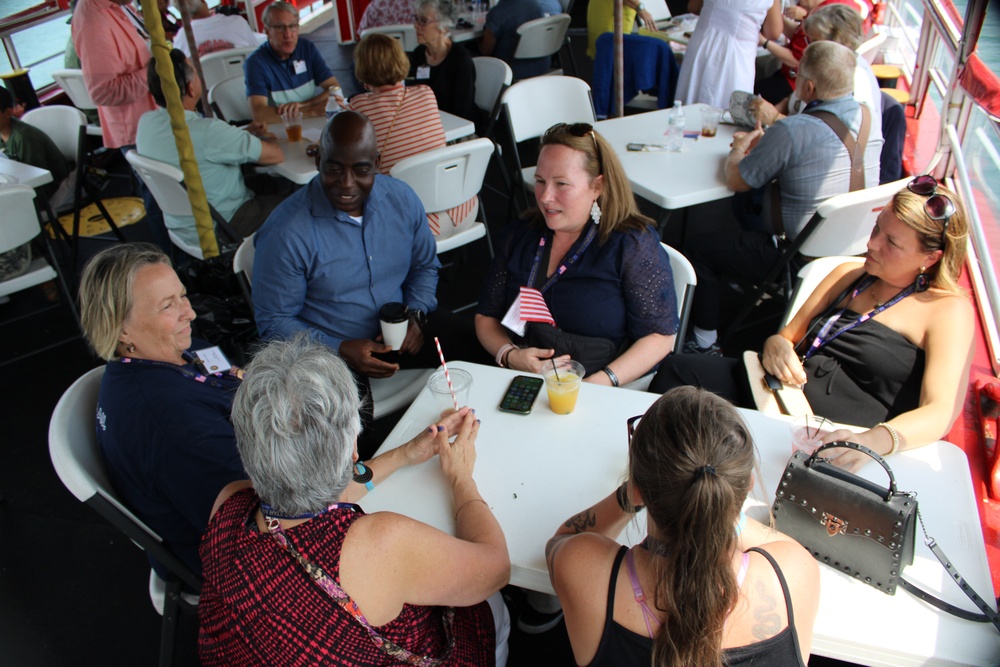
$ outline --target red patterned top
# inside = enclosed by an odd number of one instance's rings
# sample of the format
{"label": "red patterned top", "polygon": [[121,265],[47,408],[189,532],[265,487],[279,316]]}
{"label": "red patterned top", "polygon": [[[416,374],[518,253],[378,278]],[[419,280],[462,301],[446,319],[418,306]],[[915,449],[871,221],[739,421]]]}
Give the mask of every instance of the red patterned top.
{"label": "red patterned top", "polygon": [[[381,666],[399,664],[375,645],[364,628],[312,581],[301,566],[268,534],[262,534],[253,520],[260,501],[251,488],[231,496],[211,520],[200,549],[205,579],[199,606],[200,625],[199,651],[202,664],[234,666],[265,665],[272,667],[303,665]],[[365,513],[337,508],[285,532],[295,549],[322,568],[339,583],[339,559],[343,541],[351,524]],[[445,643],[440,607],[405,605],[395,619],[376,629],[382,636],[416,654],[438,657],[444,653]],[[495,632],[490,609],[485,601],[473,607],[456,609],[454,628],[456,645],[446,665],[458,667],[495,664]]]}

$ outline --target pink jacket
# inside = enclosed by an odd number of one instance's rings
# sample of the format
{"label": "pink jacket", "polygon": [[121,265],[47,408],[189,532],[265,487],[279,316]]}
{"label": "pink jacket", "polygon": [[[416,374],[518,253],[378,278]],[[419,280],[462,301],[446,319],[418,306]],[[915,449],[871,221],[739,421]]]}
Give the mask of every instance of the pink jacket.
{"label": "pink jacket", "polygon": [[158,108],[148,90],[146,75],[146,66],[151,57],[149,48],[122,7],[109,0],[80,0],[72,19],[72,39],[80,59],[85,84],[98,109],[105,147],[114,148],[135,144],[137,124],[143,113]]}

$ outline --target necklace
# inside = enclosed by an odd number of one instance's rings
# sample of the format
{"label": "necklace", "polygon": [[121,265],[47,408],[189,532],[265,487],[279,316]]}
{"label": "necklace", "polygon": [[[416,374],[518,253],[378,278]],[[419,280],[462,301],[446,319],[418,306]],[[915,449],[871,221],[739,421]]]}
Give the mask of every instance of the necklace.
{"label": "necklace", "polygon": [[879,298],[875,291],[875,286],[874,283],[870,289],[871,295],[875,303],[878,308],[882,308],[884,305],[884,301]]}

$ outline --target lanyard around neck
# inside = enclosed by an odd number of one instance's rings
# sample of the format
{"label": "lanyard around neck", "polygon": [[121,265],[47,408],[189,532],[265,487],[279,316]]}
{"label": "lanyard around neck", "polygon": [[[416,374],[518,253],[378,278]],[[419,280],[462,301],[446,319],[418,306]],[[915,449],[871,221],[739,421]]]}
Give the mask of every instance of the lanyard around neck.
{"label": "lanyard around neck", "polygon": [[[544,293],[565,272],[576,263],[589,246],[596,236],[597,226],[588,222],[588,228],[584,236],[575,243],[572,253],[565,257],[552,275],[538,291]],[[532,287],[535,282],[544,252],[549,240],[554,235],[545,232],[540,238],[528,280],[527,286]]]}
{"label": "lanyard around neck", "polygon": [[[887,302],[862,315],[831,333],[834,326],[847,310],[847,305],[863,292],[873,285],[877,278],[866,274],[851,292],[847,304],[829,316],[825,316],[825,321],[816,336],[809,345],[804,354],[800,354],[804,360],[808,359],[820,349],[834,340],[844,333],[869,320],[913,293],[915,288],[911,285],[902,290]],[[800,342],[800,346],[808,340],[808,335]]]}
{"label": "lanyard around neck", "polygon": [[[124,364],[133,364],[166,368],[178,373],[189,379],[220,389],[231,389],[241,382],[242,378],[231,370],[224,373],[210,374],[201,372],[188,367],[172,363],[128,357],[122,357],[118,362]],[[188,352],[183,352],[184,358],[193,368],[197,369],[193,356]]]}

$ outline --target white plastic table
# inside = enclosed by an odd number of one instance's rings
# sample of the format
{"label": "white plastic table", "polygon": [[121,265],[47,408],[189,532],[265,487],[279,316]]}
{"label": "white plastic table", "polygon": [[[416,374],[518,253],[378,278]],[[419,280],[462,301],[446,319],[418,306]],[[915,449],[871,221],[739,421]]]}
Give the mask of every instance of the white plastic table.
{"label": "white plastic table", "polygon": [[[289,143],[281,122],[269,124],[269,130],[276,136],[285,156],[285,160],[281,163],[267,167],[268,171],[275,173],[299,185],[306,185],[317,173],[314,158],[306,156],[306,147],[312,143],[305,135],[315,135],[317,139],[327,120],[322,117],[303,118],[304,139],[293,143]],[[475,126],[473,122],[443,111],[439,111],[446,138],[449,142],[475,134]]]}
{"label": "white plastic table", "polygon": [[[696,140],[685,139],[681,152],[630,152],[626,150],[627,143],[665,144],[669,109],[665,109],[601,121],[594,126],[611,144],[622,163],[634,192],[664,209],[673,210],[725,198],[732,194],[725,181],[724,162],[730,150],[733,133],[739,129],[734,125],[720,124],[717,135],[711,138],[700,137]],[[687,130],[701,132],[701,111],[706,105],[697,104],[684,106]]]}
{"label": "white plastic table", "polygon": [[[575,413],[555,416],[549,409],[544,388],[528,417],[500,412],[497,407],[515,371],[455,361],[451,366],[468,370],[474,377],[470,401],[482,423],[477,445],[476,482],[506,534],[512,565],[512,584],[552,594],[543,554],[545,543],[563,521],[607,495],[622,481],[627,460],[627,418],[644,412],[657,396],[649,393],[584,384]],[[1000,665],[1000,637],[992,625],[961,621],[915,599],[903,590],[890,597],[829,567],[821,566],[821,600],[812,653],[866,665]],[[927,528],[967,579],[985,598],[994,597],[967,460],[962,450],[949,443],[941,442],[890,458],[900,490],[916,491]],[[392,510],[454,533],[452,499],[435,457],[422,465],[399,470],[360,501],[367,512]],[[741,409],[759,449],[763,482],[746,504],[752,516],[765,519],[775,485],[791,452],[788,420]],[[947,576],[918,534],[915,563],[904,571],[906,577],[956,605],[972,610],[972,605]],[[426,387],[390,434],[379,452],[399,446],[435,420],[432,400]],[[645,535],[644,513],[620,536],[623,543],[634,544]],[[881,482],[882,469],[872,463],[862,474]]]}
{"label": "white plastic table", "polygon": [[35,188],[52,182],[53,178],[50,171],[0,156],[0,185],[15,184],[22,184]]}

